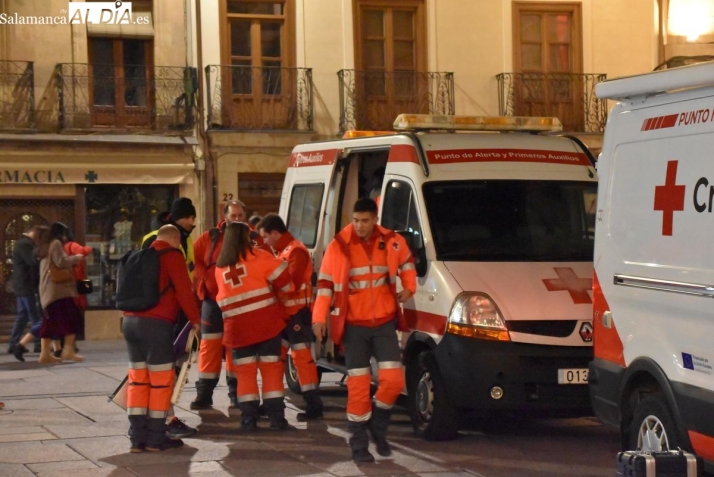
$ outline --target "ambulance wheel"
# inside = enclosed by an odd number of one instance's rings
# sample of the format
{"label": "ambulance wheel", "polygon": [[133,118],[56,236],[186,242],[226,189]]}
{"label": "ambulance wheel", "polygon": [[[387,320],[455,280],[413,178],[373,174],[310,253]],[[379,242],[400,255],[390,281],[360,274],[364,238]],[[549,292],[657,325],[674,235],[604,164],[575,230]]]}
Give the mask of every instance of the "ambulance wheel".
{"label": "ambulance wheel", "polygon": [[291,353],[288,353],[285,362],[285,378],[287,385],[291,392],[298,394],[302,393],[298,379],[297,372],[292,359]]}
{"label": "ambulance wheel", "polygon": [[654,452],[671,450],[676,450],[682,443],[678,437],[678,432],[676,424],[665,398],[661,393],[653,393],[644,396],[636,406],[630,429],[630,449]]}
{"label": "ambulance wheel", "polygon": [[[302,393],[297,375],[297,371],[295,367],[290,353],[286,357],[284,374],[287,385],[291,392],[298,394]],[[317,368],[318,380],[318,384],[320,383],[323,370],[319,365]]]}
{"label": "ambulance wheel", "polygon": [[457,437],[459,411],[450,404],[436,360],[431,351],[424,351],[407,366],[407,384],[408,388],[407,405],[414,430],[416,435],[425,439],[434,441],[443,440],[450,440]]}

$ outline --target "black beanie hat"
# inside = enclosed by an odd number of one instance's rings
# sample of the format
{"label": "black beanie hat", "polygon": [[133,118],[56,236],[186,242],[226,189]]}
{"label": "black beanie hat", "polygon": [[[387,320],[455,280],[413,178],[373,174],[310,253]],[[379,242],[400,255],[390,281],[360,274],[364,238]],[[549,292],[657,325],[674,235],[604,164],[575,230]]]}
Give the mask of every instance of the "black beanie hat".
{"label": "black beanie hat", "polygon": [[190,198],[180,197],[173,202],[171,206],[170,213],[170,220],[175,222],[176,221],[183,218],[194,217],[196,216],[196,210]]}

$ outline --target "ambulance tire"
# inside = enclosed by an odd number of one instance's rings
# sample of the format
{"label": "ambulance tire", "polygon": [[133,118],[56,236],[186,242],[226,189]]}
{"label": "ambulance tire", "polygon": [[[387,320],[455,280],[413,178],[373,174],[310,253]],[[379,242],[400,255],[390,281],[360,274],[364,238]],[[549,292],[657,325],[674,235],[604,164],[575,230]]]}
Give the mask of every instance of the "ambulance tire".
{"label": "ambulance tire", "polygon": [[[290,391],[296,394],[302,394],[299,381],[298,382],[297,372],[295,367],[290,353],[288,353],[285,362],[285,368],[284,373],[286,382],[288,387]],[[317,365],[318,385],[319,385],[323,371],[324,369]]]}
{"label": "ambulance tire", "polygon": [[423,351],[418,357],[410,362],[407,367],[407,384],[408,388],[407,405],[412,424],[416,435],[430,441],[454,440],[458,435],[459,423],[459,411],[450,404],[443,381],[435,357],[431,351]]}
{"label": "ambulance tire", "polygon": [[[677,449],[684,444],[679,437],[678,428],[663,394],[658,392],[644,395],[636,406],[630,428],[629,443],[629,450],[665,451]],[[655,448],[646,442],[654,442]],[[661,449],[656,447],[661,443]]]}

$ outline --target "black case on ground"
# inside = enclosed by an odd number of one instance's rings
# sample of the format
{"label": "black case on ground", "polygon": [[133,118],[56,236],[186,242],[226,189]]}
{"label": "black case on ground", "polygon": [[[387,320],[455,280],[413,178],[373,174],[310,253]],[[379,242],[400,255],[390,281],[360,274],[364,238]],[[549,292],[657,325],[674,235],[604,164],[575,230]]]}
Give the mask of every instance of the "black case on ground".
{"label": "black case on ground", "polygon": [[617,454],[617,476],[628,477],[702,477],[702,467],[701,459],[694,455],[680,450],[680,451],[657,452],[625,451]]}

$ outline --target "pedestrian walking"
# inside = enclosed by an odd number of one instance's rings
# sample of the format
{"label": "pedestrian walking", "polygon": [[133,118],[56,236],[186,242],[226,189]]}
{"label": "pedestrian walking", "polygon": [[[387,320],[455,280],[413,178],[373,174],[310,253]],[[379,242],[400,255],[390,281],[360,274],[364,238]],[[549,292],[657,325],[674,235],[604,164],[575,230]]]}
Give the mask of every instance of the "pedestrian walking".
{"label": "pedestrian walking", "polygon": [[198,380],[195,385],[197,392],[196,399],[189,405],[192,410],[209,409],[213,404],[213,392],[219,380],[224,354],[226,357],[226,379],[229,390],[230,407],[237,408],[237,382],[232,364],[230,349],[223,346],[224,329],[222,312],[216,301],[218,286],[216,281],[215,266],[223,244],[226,227],[235,222],[243,222],[246,216],[244,204],[237,200],[231,200],[223,207],[223,220],[215,227],[203,233],[194,243],[196,291],[198,298],[202,300],[201,315],[201,339],[198,360]]}
{"label": "pedestrian walking", "polygon": [[[376,444],[378,453],[383,456],[391,455],[391,450],[386,435],[392,407],[405,386],[400,350],[396,332],[401,315],[400,305],[414,294],[416,287],[416,272],[411,253],[404,239],[399,235],[378,225],[377,204],[370,198],[361,198],[354,204],[352,222],[336,235],[327,247],[318,276],[317,294],[313,312],[313,329],[317,339],[322,341],[326,331],[326,318],[330,315],[330,335],[335,344],[344,346],[348,374],[347,381],[348,396],[347,403],[348,430],[352,433],[349,441],[354,462],[373,462],[374,458],[368,449],[370,430]],[[379,384],[372,404],[370,395],[371,375],[370,357],[377,360]],[[401,281],[403,289],[397,294],[397,276]],[[331,305],[334,311],[330,314]]]}
{"label": "pedestrian walking", "polygon": [[[291,355],[297,374],[302,396],[306,404],[306,410],[297,414],[298,421],[305,421],[322,418],[324,408],[319,389],[319,381],[317,367],[312,355],[312,343],[314,339],[311,324],[312,320],[310,306],[312,301],[313,291],[312,283],[313,273],[312,259],[305,245],[290,233],[281,217],[276,214],[268,214],[255,226],[265,242],[269,245],[281,260],[288,264],[288,269],[295,291],[282,293],[288,323],[282,334],[291,351]],[[289,348],[284,347],[284,356]]]}
{"label": "pedestrian walking", "polygon": [[276,291],[287,292],[293,290],[286,263],[274,257],[272,253],[253,247],[248,224],[235,222],[227,226],[223,244],[217,260],[215,274],[218,290],[216,298],[224,319],[224,345],[231,349],[236,372],[238,405],[242,413],[241,428],[245,430],[257,429],[261,391],[258,386],[257,373],[259,369],[262,377],[262,396],[272,429],[284,429],[289,426],[284,416],[283,366],[280,359],[281,347],[281,332],[285,327],[284,312]]}
{"label": "pedestrian walking", "polygon": [[[42,322],[42,317],[38,302],[39,278],[39,261],[36,253],[39,234],[43,230],[48,230],[47,226],[35,226],[16,241],[12,254],[12,261],[13,271],[11,279],[12,290],[16,296],[17,316],[9,340],[8,353],[12,353],[21,361],[22,354],[28,351],[24,346],[16,350],[19,341],[28,323],[32,326],[30,332],[34,337],[39,337],[39,332]],[[34,352],[40,352],[36,342]]]}
{"label": "pedestrian walking", "polygon": [[[40,330],[41,348],[39,363],[58,363],[64,360],[69,361],[84,361],[84,357],[75,352],[76,335],[80,331],[81,323],[81,315],[73,299],[77,294],[76,284],[72,272],[72,266],[85,258],[81,255],[68,256],[63,249],[63,243],[67,241],[68,230],[67,226],[60,222],[55,222],[49,229],[41,231],[38,237],[38,255],[40,259],[40,281],[39,290],[40,302],[45,312]],[[64,336],[65,345],[59,358],[54,357],[50,350],[52,339]],[[24,347],[35,338],[31,331],[18,344]]]}
{"label": "pedestrian walking", "polygon": [[180,248],[181,234],[174,225],[164,225],[159,230],[151,246],[159,256],[159,290],[163,291],[157,305],[147,310],[124,313],[122,329],[127,345],[130,364],[127,397],[127,409],[130,425],[131,453],[146,451],[156,452],[183,446],[181,439],[168,435],[166,421],[169,411],[171,397],[175,381],[174,328],[179,309],[183,311],[197,333],[200,331],[200,315],[191,288],[191,283]]}

